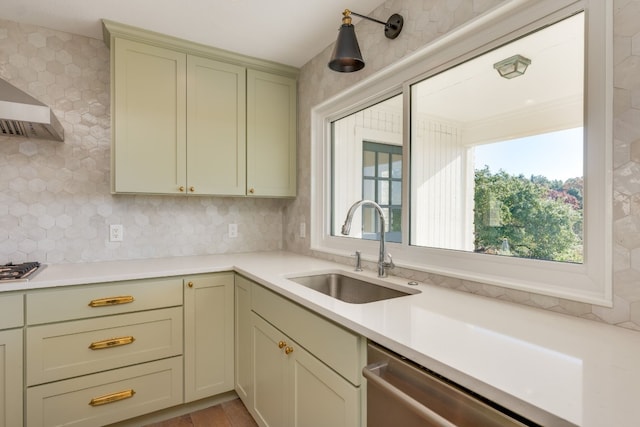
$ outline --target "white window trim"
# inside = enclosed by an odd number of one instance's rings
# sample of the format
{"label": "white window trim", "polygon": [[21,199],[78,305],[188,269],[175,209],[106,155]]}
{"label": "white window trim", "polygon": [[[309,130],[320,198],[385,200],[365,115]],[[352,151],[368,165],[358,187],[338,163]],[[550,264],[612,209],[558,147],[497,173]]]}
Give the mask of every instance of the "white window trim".
{"label": "white window trim", "polygon": [[[585,73],[585,117],[587,143],[585,147],[585,260],[583,264],[574,264],[487,255],[439,249],[408,246],[408,226],[403,227],[403,244],[388,243],[387,247],[397,266],[473,281],[604,306],[612,307],[612,169],[612,29],[613,21],[612,1],[606,0],[513,0],[488,12],[326,101],[311,110],[312,179],[311,186],[311,249],[344,256],[352,255],[355,250],[361,250],[365,259],[377,260],[378,242],[331,236],[330,122],[401,92],[408,93],[410,84],[462,62],[546,23],[551,23],[580,10],[585,10],[586,41],[587,45]],[[404,97],[404,161],[408,163],[409,96]],[[408,167],[403,167],[405,200],[408,195]],[[403,224],[408,224],[408,205],[404,211]]]}

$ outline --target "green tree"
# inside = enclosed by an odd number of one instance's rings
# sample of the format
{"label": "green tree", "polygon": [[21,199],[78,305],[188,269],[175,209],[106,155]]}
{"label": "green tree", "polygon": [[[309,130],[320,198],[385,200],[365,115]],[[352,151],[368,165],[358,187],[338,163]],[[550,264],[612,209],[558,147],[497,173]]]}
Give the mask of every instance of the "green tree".
{"label": "green tree", "polygon": [[582,262],[581,235],[575,231],[580,230],[582,211],[576,209],[562,197],[553,197],[551,193],[559,191],[552,188],[561,188],[561,183],[551,182],[543,177],[533,177],[529,180],[523,176],[513,176],[503,171],[494,174],[486,167],[475,172],[475,248],[477,252],[495,253],[535,259],[575,262]]}

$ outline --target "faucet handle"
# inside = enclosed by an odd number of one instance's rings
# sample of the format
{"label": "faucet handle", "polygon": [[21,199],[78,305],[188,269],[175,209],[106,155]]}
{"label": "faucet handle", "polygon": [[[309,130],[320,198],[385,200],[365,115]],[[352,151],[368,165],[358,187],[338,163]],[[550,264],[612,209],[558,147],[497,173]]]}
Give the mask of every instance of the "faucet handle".
{"label": "faucet handle", "polygon": [[387,253],[387,257],[389,258],[389,262],[384,262],[384,264],[387,269],[391,269],[395,268],[395,265],[393,261],[392,255],[389,253]]}
{"label": "faucet handle", "polygon": [[355,271],[363,271],[361,264],[361,252],[359,251],[355,251],[355,253],[351,256],[355,256],[355,261],[356,265],[355,266]]}

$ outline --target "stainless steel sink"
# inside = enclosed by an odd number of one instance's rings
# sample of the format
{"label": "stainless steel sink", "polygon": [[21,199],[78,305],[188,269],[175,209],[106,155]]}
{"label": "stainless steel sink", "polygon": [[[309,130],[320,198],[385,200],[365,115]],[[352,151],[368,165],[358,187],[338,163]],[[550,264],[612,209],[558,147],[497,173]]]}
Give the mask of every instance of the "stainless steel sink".
{"label": "stainless steel sink", "polygon": [[360,304],[389,299],[419,293],[417,290],[413,292],[394,289],[348,276],[338,273],[324,273],[290,278],[288,279],[306,287],[337,299],[347,303]]}

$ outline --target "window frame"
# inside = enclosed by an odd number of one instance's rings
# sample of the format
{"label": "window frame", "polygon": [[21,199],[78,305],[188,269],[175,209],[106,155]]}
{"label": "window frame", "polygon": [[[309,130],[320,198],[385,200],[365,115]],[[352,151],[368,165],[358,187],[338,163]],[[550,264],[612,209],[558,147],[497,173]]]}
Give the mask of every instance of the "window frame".
{"label": "window frame", "polygon": [[520,0],[503,4],[485,13],[378,72],[362,80],[330,99],[312,108],[311,113],[312,176],[311,189],[311,249],[336,255],[348,256],[356,250],[362,251],[365,259],[377,260],[378,242],[331,236],[331,122],[398,94],[403,94],[403,224],[409,224],[410,134],[410,91],[411,85],[544,26],[581,11],[585,10],[585,63],[584,120],[585,124],[584,175],[585,186],[584,237],[584,264],[578,264],[496,256],[441,249],[409,246],[409,227],[403,227],[402,243],[388,243],[387,250],[393,254],[396,265],[400,267],[604,306],[612,307],[612,132],[612,29],[613,13],[611,1],[597,0]]}

